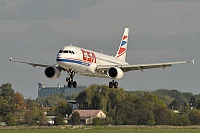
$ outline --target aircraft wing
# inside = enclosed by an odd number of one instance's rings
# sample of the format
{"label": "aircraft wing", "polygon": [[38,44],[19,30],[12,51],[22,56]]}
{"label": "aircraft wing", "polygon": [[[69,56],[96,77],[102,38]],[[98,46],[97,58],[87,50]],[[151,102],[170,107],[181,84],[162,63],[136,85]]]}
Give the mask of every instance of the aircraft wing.
{"label": "aircraft wing", "polygon": [[171,67],[172,65],[179,64],[183,64],[191,62],[194,64],[194,61],[196,60],[191,60],[193,61],[185,61],[173,62],[161,63],[145,64],[129,65],[123,65],[107,66],[98,66],[97,69],[99,71],[105,71],[109,69],[111,67],[118,67],[122,69],[124,73],[125,72],[131,71],[138,70],[142,71],[146,69],[161,68],[165,69],[167,67]]}
{"label": "aircraft wing", "polygon": [[17,60],[13,60],[12,56],[10,59],[11,62],[16,62],[30,65],[34,67],[38,66],[41,67],[46,67],[51,66],[49,64],[45,64],[37,63],[29,62]]}

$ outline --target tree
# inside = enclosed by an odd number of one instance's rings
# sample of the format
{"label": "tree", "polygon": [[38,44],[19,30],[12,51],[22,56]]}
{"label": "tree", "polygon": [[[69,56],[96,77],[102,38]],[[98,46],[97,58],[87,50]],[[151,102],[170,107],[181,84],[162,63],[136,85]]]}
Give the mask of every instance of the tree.
{"label": "tree", "polygon": [[165,107],[160,107],[162,108],[158,108],[154,110],[154,114],[156,123],[156,125],[169,125],[170,123],[170,110],[169,109]]}
{"label": "tree", "polygon": [[200,109],[200,98],[197,98],[196,101],[196,108],[199,109]]}
{"label": "tree", "polygon": [[2,117],[0,115],[0,122],[2,122]]}
{"label": "tree", "polygon": [[191,97],[189,102],[192,107],[196,108],[197,103],[196,98],[197,97],[193,96]]}
{"label": "tree", "polygon": [[57,93],[55,94],[50,95],[47,97],[39,98],[36,100],[38,104],[42,105],[46,107],[51,107],[56,106],[61,102],[66,100],[67,99],[76,97],[74,96],[76,95],[70,96],[69,96],[63,93]]}
{"label": "tree", "polygon": [[22,94],[18,92],[16,92],[14,96],[14,103],[13,103],[18,111],[23,110],[24,110],[25,105],[24,98]]}
{"label": "tree", "polygon": [[125,99],[117,105],[116,111],[115,114],[115,124],[119,125],[123,124],[121,125],[128,125],[137,124],[138,116],[136,114],[135,99],[136,98],[132,98],[128,97]]}
{"label": "tree", "polygon": [[164,116],[166,115],[161,113],[165,113],[168,111],[166,106],[164,102],[158,98],[155,94],[148,92],[135,92],[137,93],[132,92],[128,92],[126,95],[126,97],[124,100],[117,104],[117,108],[115,114],[115,124],[121,124],[145,125],[150,125],[152,126],[156,124],[157,123],[164,123],[163,121],[167,120],[167,117],[169,116]]}
{"label": "tree", "polygon": [[72,107],[65,101],[61,101],[57,106],[57,108],[56,106],[54,111],[56,116],[56,117],[54,121],[55,123],[53,124],[58,125],[64,125],[67,124],[63,122],[65,117],[66,117],[67,114],[69,116],[72,112]]}
{"label": "tree", "polygon": [[182,126],[186,126],[190,125],[190,121],[188,115],[184,113],[180,115],[180,118],[182,122]]}
{"label": "tree", "polygon": [[182,126],[183,125],[181,119],[180,118],[180,114],[175,113],[171,111],[170,116],[170,125],[177,126]]}
{"label": "tree", "polygon": [[76,111],[72,114],[71,121],[73,125],[75,125],[79,123],[80,119],[80,114]]}
{"label": "tree", "polygon": [[57,125],[63,125],[67,124],[62,121],[64,121],[64,117],[60,114],[56,115],[56,118],[54,120],[54,124]]}
{"label": "tree", "polygon": [[114,121],[112,117],[107,116],[107,117],[102,119],[102,125],[111,125],[109,124],[113,125],[114,123]]}
{"label": "tree", "polygon": [[94,118],[93,121],[93,125],[97,126],[98,125],[102,125],[102,119],[97,117],[98,118]]}
{"label": "tree", "polygon": [[175,113],[171,111],[170,115],[169,119],[170,117],[170,123],[168,124],[175,126],[185,126],[190,125],[190,121],[188,117],[189,116],[184,113],[182,114]]}
{"label": "tree", "polygon": [[30,99],[26,101],[26,110],[24,116],[24,124],[31,125],[44,125],[46,122],[46,117],[45,117],[43,112],[44,112],[41,106],[37,104],[35,100],[30,100]]}
{"label": "tree", "polygon": [[9,126],[15,126],[16,124],[16,122],[13,114],[12,113],[8,113],[5,118],[6,124]]}
{"label": "tree", "polygon": [[12,85],[8,83],[9,84],[3,84],[0,88],[0,116],[5,116],[9,113],[14,113],[16,110],[15,105],[13,104],[15,100],[14,101],[15,94],[13,88],[12,90]]}
{"label": "tree", "polygon": [[19,112],[23,112],[24,110],[24,102],[23,95],[17,92],[15,93],[13,89],[11,84],[9,83],[5,84],[2,84],[2,86],[0,86],[0,114],[2,121],[4,121],[9,125],[16,125],[17,123],[15,121],[17,115],[18,117]]}
{"label": "tree", "polygon": [[172,101],[175,100],[180,103],[181,106],[184,106],[186,102],[188,105],[188,103],[190,100],[190,99],[193,95],[192,93],[188,93],[184,92],[183,93],[176,90],[170,90],[162,89],[158,89],[160,90],[156,90],[154,93],[160,98],[158,99],[162,99],[165,103],[166,104],[168,105],[171,104]]}
{"label": "tree", "polygon": [[189,119],[192,125],[200,125],[200,110],[194,109],[190,111],[192,112],[189,113]]}
{"label": "tree", "polygon": [[66,117],[66,113],[68,116],[72,113],[72,107],[65,101],[61,101],[57,106],[55,110],[56,114],[56,115],[60,115],[64,117]]}
{"label": "tree", "polygon": [[12,85],[9,83],[5,84],[1,84],[3,85],[0,87],[0,96],[1,96],[6,100],[7,100],[11,102],[10,100],[13,100],[14,96],[13,98],[14,94],[14,90],[12,89]]}
{"label": "tree", "polygon": [[168,106],[173,110],[180,110],[181,105],[177,100],[173,100],[171,104]]}

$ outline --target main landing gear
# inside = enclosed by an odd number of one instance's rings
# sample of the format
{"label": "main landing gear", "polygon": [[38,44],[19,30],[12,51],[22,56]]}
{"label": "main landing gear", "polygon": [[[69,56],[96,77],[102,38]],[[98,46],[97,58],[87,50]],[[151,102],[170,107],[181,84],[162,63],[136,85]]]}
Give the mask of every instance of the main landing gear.
{"label": "main landing gear", "polygon": [[109,88],[113,88],[114,85],[114,88],[118,88],[118,82],[117,82],[113,80],[110,82],[109,83]]}
{"label": "main landing gear", "polygon": [[68,81],[68,86],[70,89],[72,85],[74,89],[75,88],[77,87],[77,82],[75,81],[73,81],[73,76],[74,78],[75,72],[74,71],[70,69],[69,72],[68,70],[69,75],[66,79],[67,83]]}

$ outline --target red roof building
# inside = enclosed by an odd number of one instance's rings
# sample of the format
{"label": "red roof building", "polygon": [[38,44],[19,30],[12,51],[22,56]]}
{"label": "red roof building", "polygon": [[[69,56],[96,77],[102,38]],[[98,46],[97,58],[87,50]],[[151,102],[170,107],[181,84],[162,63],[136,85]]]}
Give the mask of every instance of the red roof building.
{"label": "red roof building", "polygon": [[99,118],[106,118],[106,115],[100,110],[75,110],[70,114],[69,118],[71,118],[73,113],[76,112],[78,112],[80,115],[80,119],[81,123],[86,124],[92,124],[93,123],[93,119],[98,117]]}

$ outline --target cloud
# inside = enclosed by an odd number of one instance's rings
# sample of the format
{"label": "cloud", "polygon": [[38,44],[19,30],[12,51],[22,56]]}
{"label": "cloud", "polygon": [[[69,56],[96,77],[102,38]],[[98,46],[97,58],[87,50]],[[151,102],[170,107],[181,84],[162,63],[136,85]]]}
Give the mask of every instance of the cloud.
{"label": "cloud", "polygon": [[[25,1],[21,0],[18,0],[18,2],[14,7],[12,11],[2,11],[4,10],[0,9],[0,18],[1,20],[6,19],[24,19],[43,20],[47,20],[55,18],[79,18],[81,15],[80,9],[85,8],[92,6],[93,6],[99,2],[99,0],[94,0],[96,1],[90,0],[84,0],[84,2],[81,0],[55,0],[29,0]],[[2,1],[1,3],[5,4],[6,1]]]}

